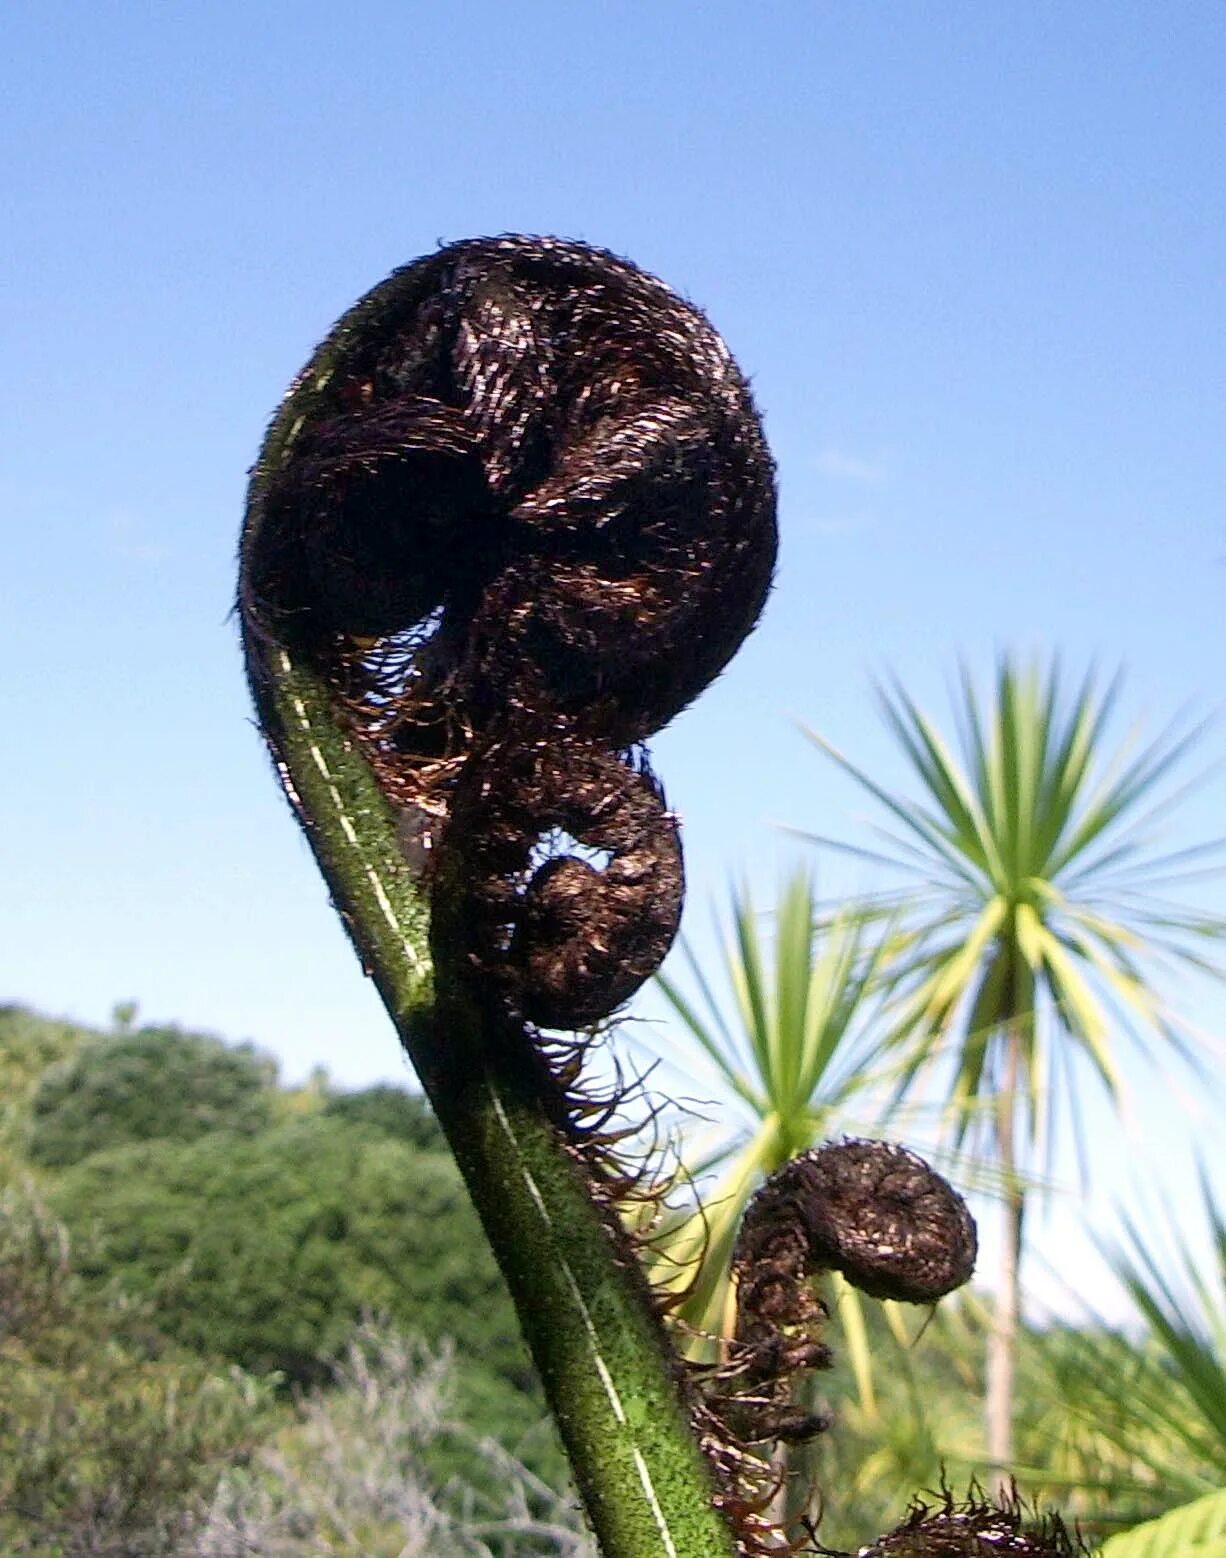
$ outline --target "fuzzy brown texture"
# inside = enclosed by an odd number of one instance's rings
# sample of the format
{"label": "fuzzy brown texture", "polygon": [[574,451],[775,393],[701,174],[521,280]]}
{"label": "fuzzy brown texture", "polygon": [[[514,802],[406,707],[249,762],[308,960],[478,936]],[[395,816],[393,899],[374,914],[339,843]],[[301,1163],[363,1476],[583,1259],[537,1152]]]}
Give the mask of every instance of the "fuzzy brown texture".
{"label": "fuzzy brown texture", "polygon": [[820,1337],[829,1312],[813,1286],[821,1272],[839,1270],[854,1286],[875,1297],[929,1304],[970,1279],[977,1249],[975,1225],[961,1197],[919,1157],[896,1144],[851,1140],[819,1147],[793,1159],[769,1178],[747,1209],[732,1259],[738,1295],[736,1331],[725,1376],[735,1388],[720,1401],[720,1412],[743,1440],[806,1440],[829,1425],[828,1420],[790,1405],[790,1385],[797,1373],[830,1365],[830,1352]]}
{"label": "fuzzy brown texture", "polygon": [[[572,742],[560,752],[548,744],[472,755],[452,794],[451,827],[467,837],[462,890],[470,894],[464,915],[470,926],[472,959],[481,972],[503,983],[509,1003],[530,1023],[552,1029],[592,1025],[632,994],[654,970],[675,933],[683,892],[682,861],[677,827],[650,772],[594,745]],[[556,829],[588,849],[608,854],[602,869],[573,854],[554,855],[534,870],[531,845],[544,831]]]}
{"label": "fuzzy brown texture", "polygon": [[[542,1026],[581,1027],[608,1015],[652,972],[671,942],[680,912],[681,872],[675,825],[657,788],[625,754],[689,703],[726,664],[758,617],[770,585],[776,549],[773,469],[747,385],[707,319],[654,278],[606,252],[555,239],[508,237],[459,242],[394,274],[363,303],[379,328],[356,324],[291,451],[268,475],[256,541],[247,557],[243,611],[248,630],[287,642],[326,673],[388,795],[407,812],[419,848],[453,848],[486,876],[470,957],[515,992],[523,1016]],[[570,859],[525,872],[527,854],[554,828],[611,853],[603,873]]]}
{"label": "fuzzy brown texture", "polygon": [[[1002,1503],[990,1503],[976,1494],[962,1503],[946,1493],[940,1506],[932,1507],[917,1499],[903,1524],[871,1546],[860,1548],[855,1558],[1003,1558],[1009,1554],[1022,1558],[1076,1558],[1087,1551],[1078,1539],[1070,1535],[1057,1514],[1029,1519],[1015,1497]],[[819,1547],[832,1558],[852,1558]]]}

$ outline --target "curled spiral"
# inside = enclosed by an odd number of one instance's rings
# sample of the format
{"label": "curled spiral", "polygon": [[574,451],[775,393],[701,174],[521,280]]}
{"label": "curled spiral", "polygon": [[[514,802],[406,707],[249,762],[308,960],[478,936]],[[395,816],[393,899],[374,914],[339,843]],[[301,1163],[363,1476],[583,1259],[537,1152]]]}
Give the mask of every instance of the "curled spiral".
{"label": "curled spiral", "polygon": [[825,1419],[790,1405],[789,1382],[800,1371],[828,1366],[831,1353],[820,1336],[829,1311],[813,1289],[814,1277],[835,1269],[868,1295],[928,1305],[967,1281],[973,1272],[977,1249],[976,1226],[961,1196],[919,1157],[894,1143],[850,1140],[822,1146],[794,1158],[769,1178],[747,1207],[732,1260],[737,1287],[737,1319],[728,1372],[738,1388],[720,1404],[744,1439],[804,1440],[828,1426]]}
{"label": "curled spiral", "polygon": [[[351,310],[297,386],[311,385],[312,403],[263,474],[244,556],[243,616],[250,640],[288,643],[327,677],[387,795],[405,811],[422,849],[459,852],[451,880],[473,881],[470,960],[496,981],[525,1020],[547,1027],[587,1027],[622,1003],[662,959],[679,923],[683,879],[676,825],[650,772],[631,750],[684,708],[725,665],[761,613],[777,553],[773,468],[746,382],[707,319],[653,277],[603,251],[550,238],[505,237],[459,242],[394,273]],[[605,857],[601,870],[575,855],[540,863],[540,840],[563,834]]]}

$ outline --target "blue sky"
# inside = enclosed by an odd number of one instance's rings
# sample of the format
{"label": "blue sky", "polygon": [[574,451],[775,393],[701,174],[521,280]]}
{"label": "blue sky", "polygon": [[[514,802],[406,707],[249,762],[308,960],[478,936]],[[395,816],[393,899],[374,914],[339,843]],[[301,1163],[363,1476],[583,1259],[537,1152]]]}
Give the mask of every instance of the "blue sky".
{"label": "blue sky", "polygon": [[[1,118],[8,238],[0,253],[5,571],[0,692],[11,728],[0,788],[5,813],[0,995],[94,1022],[131,996],[145,1014],[257,1040],[295,1077],[321,1063],[346,1084],[406,1075],[391,1032],[340,931],[251,730],[230,608],[245,473],[283,387],[339,312],[393,266],[454,238],[501,231],[556,232],[624,252],[704,307],[752,378],[779,468],[783,543],[778,584],[760,629],[719,683],[653,745],[657,766],[686,822],[690,931],[703,947],[711,903],[742,872],[767,893],[798,851],[774,823],[854,835],[858,798],[795,732],[797,718],[817,726],[888,784],[903,778],[868,696],[869,675],[892,667],[934,712],[959,655],[986,673],[1003,646],[1129,667],[1125,707],[1155,730],[1181,706],[1211,716],[1221,701],[1226,272],[1226,10],[1215,0],[1173,4],[800,3],[599,0],[453,4],[41,4],[9,9]],[[1226,782],[1220,772],[1182,809],[1171,845],[1222,832]],[[1221,998],[1188,987],[1190,1016],[1222,1032]],[[1220,759],[1226,740],[1218,723],[1204,751]]]}

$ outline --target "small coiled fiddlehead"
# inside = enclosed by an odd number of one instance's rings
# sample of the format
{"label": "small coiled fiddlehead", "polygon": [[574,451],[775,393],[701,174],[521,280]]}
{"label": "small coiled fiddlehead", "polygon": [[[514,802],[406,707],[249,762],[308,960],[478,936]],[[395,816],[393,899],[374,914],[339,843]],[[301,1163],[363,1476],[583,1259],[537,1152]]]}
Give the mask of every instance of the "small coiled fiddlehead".
{"label": "small coiled fiddlehead", "polygon": [[717,1400],[717,1411],[736,1426],[741,1438],[803,1440],[826,1428],[827,1420],[792,1406],[789,1386],[798,1373],[829,1366],[831,1353],[820,1337],[829,1314],[813,1282],[824,1272],[839,1270],[852,1285],[871,1296],[928,1305],[965,1283],[973,1273],[977,1247],[976,1227],[962,1198],[920,1158],[898,1145],[877,1141],[851,1140],[823,1146],[795,1157],[766,1181],[746,1210],[732,1260],[737,1289],[736,1330],[725,1375],[735,1390]]}
{"label": "small coiled fiddlehead", "polygon": [[[709,1455],[721,1480],[771,1491],[767,1469],[744,1460],[745,1447],[764,1442],[802,1442],[828,1429],[831,1420],[793,1403],[792,1386],[801,1373],[830,1366],[831,1353],[822,1336],[829,1314],[814,1284],[822,1274],[838,1270],[854,1287],[872,1297],[930,1305],[971,1278],[977,1253],[976,1226],[961,1196],[917,1155],[891,1142],[849,1139],[801,1153],[769,1177],[745,1211],[732,1260],[737,1299],[735,1337],[697,1415],[708,1429]],[[1016,1496],[992,1503],[975,1486],[961,1503],[945,1489],[936,1507],[917,1499],[901,1524],[858,1552],[860,1558],[987,1558],[996,1554],[1033,1558],[1074,1558],[1083,1550],[1056,1515],[1028,1518]],[[774,1552],[772,1529],[747,1508],[743,1522],[746,1551]],[[798,1550],[849,1558],[813,1540]]]}

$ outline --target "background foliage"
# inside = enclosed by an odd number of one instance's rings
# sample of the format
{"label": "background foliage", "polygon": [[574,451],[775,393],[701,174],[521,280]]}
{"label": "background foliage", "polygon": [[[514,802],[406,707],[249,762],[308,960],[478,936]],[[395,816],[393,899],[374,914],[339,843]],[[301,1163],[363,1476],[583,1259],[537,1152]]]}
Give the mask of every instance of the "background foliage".
{"label": "background foliage", "polygon": [[[7,1552],[130,1554],[491,1553],[498,1556],[591,1553],[502,1283],[428,1108],[420,1098],[389,1086],[338,1094],[321,1074],[296,1089],[281,1086],[271,1065],[251,1049],[169,1027],[97,1033],[11,1006],[0,1010],[0,1075],[6,1083],[0,1155],[0,1548]],[[1022,1488],[1071,1512],[1091,1537],[1125,1530],[1220,1484],[1226,1452],[1213,1400],[1226,1368],[1220,1295],[1226,1270],[1220,1214],[1205,1196],[1218,1266],[1206,1273],[1184,1251],[1159,1259],[1134,1242],[1115,1256],[1137,1306],[1126,1334],[1097,1320],[1022,1331],[1017,1455]],[[831,1331],[836,1365],[807,1388],[836,1421],[795,1463],[822,1488],[822,1540],[851,1550],[898,1520],[916,1489],[963,1485],[985,1462],[980,1414],[988,1308],[975,1292],[899,1328],[875,1302],[850,1315],[837,1296]],[[874,1363],[867,1399],[855,1369],[861,1341]]]}
{"label": "background foliage", "polygon": [[[336,1387],[336,1368],[369,1314],[382,1315],[379,1358],[403,1357],[406,1336],[428,1377],[446,1360],[441,1388],[457,1421],[480,1429],[420,1435],[414,1451],[418,1493],[444,1511],[530,1509],[569,1500],[562,1456],[497,1269],[431,1112],[419,1097],[388,1086],[335,1094],[320,1075],[298,1090],[279,1087],[274,1065],[249,1047],[168,1027],[98,1033],[9,1006],[0,1011],[0,1073],[6,1082],[3,1237],[0,1253],[0,1336],[7,1368],[0,1377],[0,1438],[4,1551],[81,1551],[196,1551],[195,1520],[223,1470],[234,1476],[271,1432],[292,1449],[300,1425],[300,1390]],[[566,1525],[569,1552],[580,1526]]]}
{"label": "background foliage", "polygon": [[71,1057],[43,1071],[32,1091],[26,1151],[32,1163],[61,1168],[110,1147],[155,1140],[192,1141],[218,1131],[251,1136],[267,1126],[271,1117],[269,1080],[276,1065],[249,1045],[229,1046],[213,1036],[186,1033],[177,1028],[148,1027],[132,1033],[121,1032],[75,1044]]}

